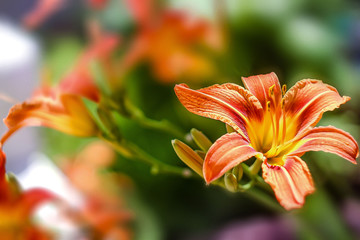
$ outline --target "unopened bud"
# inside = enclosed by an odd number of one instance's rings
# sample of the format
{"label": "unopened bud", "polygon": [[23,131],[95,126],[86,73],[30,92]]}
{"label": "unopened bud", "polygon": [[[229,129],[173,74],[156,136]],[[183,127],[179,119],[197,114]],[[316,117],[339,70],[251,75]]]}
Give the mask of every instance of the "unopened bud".
{"label": "unopened bud", "polygon": [[235,192],[237,190],[238,186],[238,184],[236,176],[232,173],[226,173],[224,177],[224,181],[226,189],[232,192]]}
{"label": "unopened bud", "polygon": [[205,159],[206,153],[200,150],[195,150],[196,153],[203,159]]}
{"label": "unopened bud", "polygon": [[15,196],[20,194],[22,190],[21,186],[16,177],[13,173],[9,172],[6,175],[6,179],[8,183],[8,187],[9,186],[13,196],[14,194]]}
{"label": "unopened bud", "polygon": [[211,147],[212,143],[202,132],[194,128],[190,130],[190,132],[193,139],[198,146],[205,152],[207,152],[210,147]]}
{"label": "unopened bud", "polygon": [[202,170],[203,160],[195,151],[185,144],[179,140],[175,139],[176,140],[172,140],[172,145],[177,155],[184,163],[198,174],[203,177]]}
{"label": "unopened bud", "polygon": [[235,167],[232,169],[232,174],[234,174],[238,182],[242,179],[243,173],[243,169],[241,165],[239,165]]}

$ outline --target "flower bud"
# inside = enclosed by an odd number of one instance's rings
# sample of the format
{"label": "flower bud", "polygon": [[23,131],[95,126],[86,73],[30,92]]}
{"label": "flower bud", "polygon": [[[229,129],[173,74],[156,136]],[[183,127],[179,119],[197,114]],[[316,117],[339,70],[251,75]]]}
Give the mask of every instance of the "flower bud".
{"label": "flower bud", "polygon": [[205,159],[206,153],[200,150],[195,150],[196,153],[203,159]]}
{"label": "flower bud", "polygon": [[193,139],[198,146],[205,152],[207,152],[210,147],[211,147],[212,143],[202,132],[194,128],[190,130],[190,132]]}
{"label": "flower bud", "polygon": [[232,192],[235,192],[237,190],[238,186],[238,184],[236,176],[232,173],[226,173],[224,177],[224,181],[226,189]]}
{"label": "flower bud", "polygon": [[203,176],[202,172],[202,168],[203,160],[197,153],[188,146],[182,142],[176,139],[172,141],[172,145],[177,155],[184,163],[198,174],[201,176]]}
{"label": "flower bud", "polygon": [[238,182],[242,179],[243,173],[243,169],[241,165],[239,165],[235,167],[232,169],[232,174],[234,174]]}
{"label": "flower bud", "polygon": [[11,190],[11,196],[16,196],[20,195],[20,194],[22,190],[21,186],[16,177],[13,173],[9,172],[6,175],[6,180],[8,184],[9,190],[10,192]]}

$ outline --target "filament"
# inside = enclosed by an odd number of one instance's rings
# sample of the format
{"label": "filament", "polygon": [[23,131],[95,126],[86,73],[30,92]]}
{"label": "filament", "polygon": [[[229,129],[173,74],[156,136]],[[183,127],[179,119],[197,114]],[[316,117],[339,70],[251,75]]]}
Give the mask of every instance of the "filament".
{"label": "filament", "polygon": [[285,108],[285,99],[282,99],[281,104],[281,108],[282,114],[281,116],[283,125],[282,128],[283,126],[282,133],[282,138],[281,143],[282,145],[285,141],[286,133],[286,123]]}

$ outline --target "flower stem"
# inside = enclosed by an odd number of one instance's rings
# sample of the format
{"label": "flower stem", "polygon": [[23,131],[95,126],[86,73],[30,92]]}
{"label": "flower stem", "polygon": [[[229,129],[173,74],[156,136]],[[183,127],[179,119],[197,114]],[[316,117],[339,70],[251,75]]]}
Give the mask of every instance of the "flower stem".
{"label": "flower stem", "polygon": [[286,211],[279,205],[277,201],[273,200],[275,199],[273,198],[267,194],[255,188],[252,188],[247,191],[244,192],[245,195],[249,197],[257,201],[257,202],[262,204],[262,205],[275,212],[277,212],[282,213]]}
{"label": "flower stem", "polygon": [[188,168],[184,168],[167,164],[155,158],[140,148],[136,145],[130,142],[124,140],[118,141],[111,140],[103,137],[100,137],[107,142],[120,154],[125,157],[130,159],[139,160],[151,166],[151,172],[154,174],[163,173],[170,174],[179,175],[183,177],[190,177],[194,175]]}
{"label": "flower stem", "polygon": [[[247,165],[243,163],[241,165],[245,174],[246,175],[251,179],[255,180],[255,184],[265,190],[271,193],[273,192],[270,186],[265,182],[264,182],[263,178],[258,175],[257,173],[255,174],[252,173],[251,168],[255,163],[250,167]],[[257,159],[256,161],[258,161]]]}
{"label": "flower stem", "polygon": [[257,158],[256,158],[255,162],[251,165],[249,169],[251,174],[253,175],[257,175],[260,170],[261,166],[263,161],[261,159]]}
{"label": "flower stem", "polygon": [[137,107],[128,100],[126,102],[125,100],[125,105],[126,109],[130,116],[130,118],[137,122],[139,124],[145,127],[153,129],[162,131],[168,133],[172,135],[176,138],[183,140],[187,140],[185,138],[186,133],[185,133],[180,129],[176,126],[167,120],[164,119],[159,121],[160,120],[149,119],[151,118],[146,117],[144,113]]}
{"label": "flower stem", "polygon": [[[249,183],[243,186],[238,190],[247,196],[248,197],[256,201],[270,210],[281,213],[285,212],[285,211],[274,198],[270,196],[262,191],[255,188],[250,188],[253,183],[251,180]],[[215,181],[211,184],[216,185],[225,188],[224,181]]]}

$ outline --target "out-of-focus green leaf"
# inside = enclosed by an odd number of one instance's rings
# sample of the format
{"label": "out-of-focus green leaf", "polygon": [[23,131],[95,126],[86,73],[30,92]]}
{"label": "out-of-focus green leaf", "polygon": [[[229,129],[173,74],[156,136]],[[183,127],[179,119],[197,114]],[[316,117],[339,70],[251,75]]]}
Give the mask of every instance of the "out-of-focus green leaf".
{"label": "out-of-focus green leaf", "polygon": [[307,197],[305,206],[296,214],[299,218],[299,222],[300,229],[298,229],[299,233],[298,232],[299,238],[297,239],[302,239],[306,240],[311,239],[322,239],[335,240],[340,239],[345,240],[352,239],[351,235],[348,230],[343,221],[342,217],[335,206],[330,197],[326,192],[318,188],[315,193]]}

